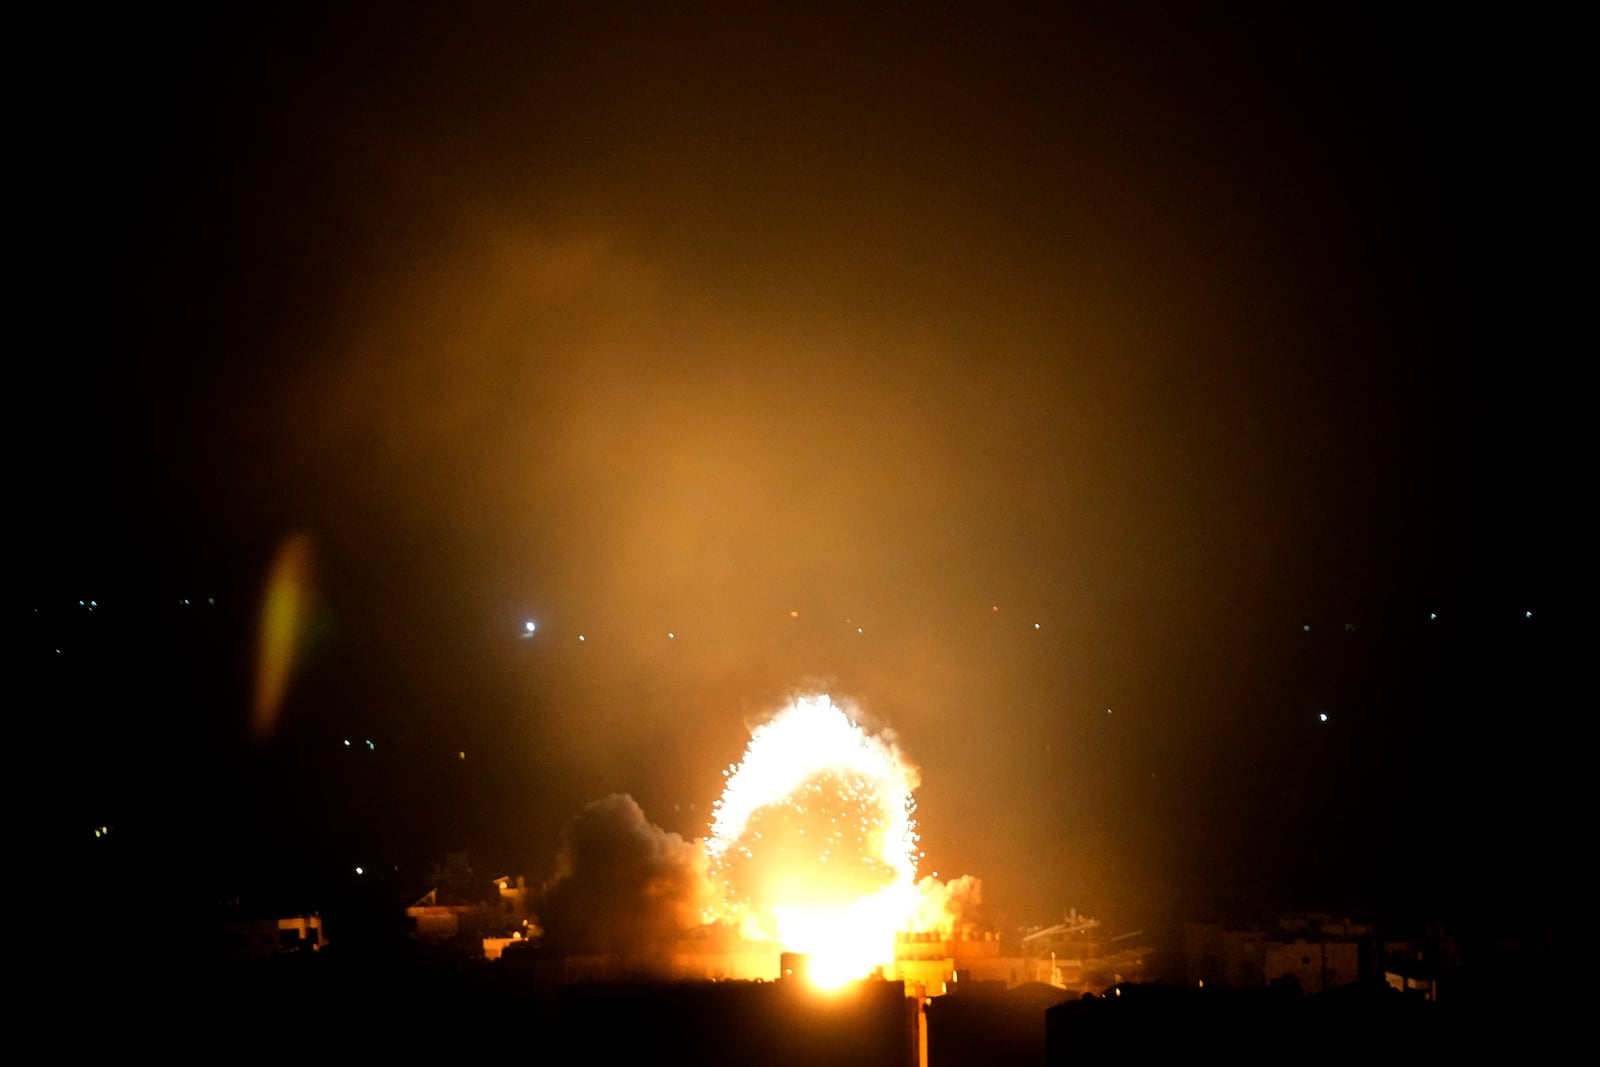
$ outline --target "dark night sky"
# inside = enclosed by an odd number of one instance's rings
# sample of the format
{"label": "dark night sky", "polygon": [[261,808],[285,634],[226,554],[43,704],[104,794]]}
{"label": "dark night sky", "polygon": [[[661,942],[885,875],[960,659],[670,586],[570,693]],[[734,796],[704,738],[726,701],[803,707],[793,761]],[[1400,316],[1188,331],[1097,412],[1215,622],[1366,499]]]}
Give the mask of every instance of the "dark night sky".
{"label": "dark night sky", "polygon": [[[29,27],[40,78],[21,131],[23,285],[25,613],[32,613],[28,692],[64,793],[65,835],[110,821],[126,836],[119,870],[210,870],[217,885],[321,885],[359,862],[411,872],[465,847],[480,867],[543,876],[563,822],[588,799],[626,790],[664,827],[696,836],[751,720],[813,682],[888,722],[922,769],[921,820],[929,870],[984,877],[997,918],[1041,921],[1072,905],[1129,921],[1215,899],[1460,908],[1540,900],[1573,869],[1576,757],[1572,752],[1571,496],[1558,359],[1575,345],[1573,73],[1562,28],[1350,6],[1291,16],[1269,5],[1128,13],[1119,5],[812,6],[787,13],[541,4],[466,15],[272,9],[222,22],[148,16]],[[311,539],[319,591],[308,654],[269,741],[246,741],[255,617],[273,549],[295,532]]]}

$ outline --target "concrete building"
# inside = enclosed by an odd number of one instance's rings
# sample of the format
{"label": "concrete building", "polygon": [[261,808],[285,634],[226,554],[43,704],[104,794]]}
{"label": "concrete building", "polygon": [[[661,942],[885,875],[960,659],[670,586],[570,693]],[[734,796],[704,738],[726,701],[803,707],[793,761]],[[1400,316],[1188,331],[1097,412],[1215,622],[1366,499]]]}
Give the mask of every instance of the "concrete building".
{"label": "concrete building", "polygon": [[441,881],[405,910],[411,934],[423,940],[442,941],[460,938],[482,942],[486,954],[492,951],[496,957],[512,940],[536,935],[537,931],[531,927],[528,907],[529,891],[523,878],[505,876],[492,880],[493,897],[472,881],[468,867],[464,877],[457,870],[466,863],[464,854],[453,854],[451,858],[456,867],[435,868],[434,874]]}
{"label": "concrete building", "polygon": [[316,952],[327,946],[320,914],[314,913],[307,915],[272,917],[242,917],[232,916],[216,920],[208,925],[206,937],[221,954],[236,959],[262,959],[298,952]]}
{"label": "concrete building", "polygon": [[1373,974],[1375,946],[1371,924],[1323,913],[1286,913],[1264,922],[1248,924],[1186,923],[1182,940],[1186,984],[1248,990],[1291,982],[1306,994],[1357,984]]}

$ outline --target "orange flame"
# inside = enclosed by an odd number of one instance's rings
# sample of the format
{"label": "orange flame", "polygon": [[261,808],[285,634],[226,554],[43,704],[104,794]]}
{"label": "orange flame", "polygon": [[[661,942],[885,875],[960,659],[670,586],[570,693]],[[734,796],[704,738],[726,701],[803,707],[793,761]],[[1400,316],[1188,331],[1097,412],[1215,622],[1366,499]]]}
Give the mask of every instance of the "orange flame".
{"label": "orange flame", "polygon": [[799,698],[754,732],[740,764],[730,767],[706,845],[713,875],[721,884],[724,900],[707,918],[738,924],[746,937],[777,942],[790,951],[809,953],[811,981],[824,988],[836,986],[894,962],[895,932],[913,927],[933,882],[916,880],[918,852],[912,793],[920,781],[889,737],[869,734],[825,694]]}

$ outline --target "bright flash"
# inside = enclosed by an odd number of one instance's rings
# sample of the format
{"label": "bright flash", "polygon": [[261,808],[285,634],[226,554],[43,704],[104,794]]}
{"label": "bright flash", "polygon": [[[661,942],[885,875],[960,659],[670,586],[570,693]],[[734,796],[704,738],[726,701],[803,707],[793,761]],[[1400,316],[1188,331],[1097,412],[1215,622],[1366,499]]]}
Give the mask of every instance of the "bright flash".
{"label": "bright flash", "polygon": [[918,784],[917,774],[886,737],[869,734],[826,695],[801,697],[754,731],[741,762],[729,770],[706,845],[713,875],[721,882],[725,903],[710,917],[737,923],[748,937],[777,941],[790,951],[809,953],[811,981],[822,987],[837,986],[894,961],[895,931],[911,928],[917,917],[920,895],[916,880],[917,840],[912,792]]}

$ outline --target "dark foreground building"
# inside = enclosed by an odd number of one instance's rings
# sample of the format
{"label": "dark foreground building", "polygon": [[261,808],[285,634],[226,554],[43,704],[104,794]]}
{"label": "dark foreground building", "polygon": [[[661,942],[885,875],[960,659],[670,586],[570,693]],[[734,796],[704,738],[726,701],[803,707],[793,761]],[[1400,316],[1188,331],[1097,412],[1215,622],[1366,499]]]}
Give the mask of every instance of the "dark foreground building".
{"label": "dark foreground building", "polygon": [[561,990],[553,1037],[573,1062],[620,1064],[677,1063],[790,1067],[913,1067],[917,1062],[917,1001],[906,997],[903,982],[875,980],[857,982],[835,991],[821,992],[801,981],[711,982],[576,985]]}
{"label": "dark foreground building", "polygon": [[1515,1062],[1545,1062],[1571,1028],[1572,1015],[1554,1002],[1540,1010],[1526,1000],[1449,1007],[1381,987],[1349,987],[1308,997],[1282,987],[1262,993],[1160,986],[1124,986],[1105,995],[1061,1003],[1046,1012],[1047,1064],[1079,1064],[1132,1057],[1143,1062],[1186,1062],[1220,1057],[1228,1062],[1253,1064],[1474,1062],[1488,1057]]}

